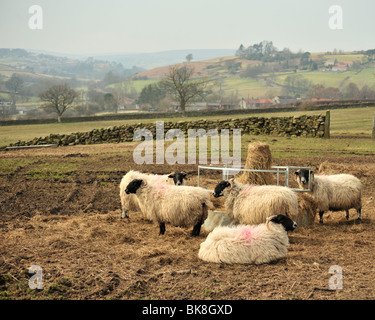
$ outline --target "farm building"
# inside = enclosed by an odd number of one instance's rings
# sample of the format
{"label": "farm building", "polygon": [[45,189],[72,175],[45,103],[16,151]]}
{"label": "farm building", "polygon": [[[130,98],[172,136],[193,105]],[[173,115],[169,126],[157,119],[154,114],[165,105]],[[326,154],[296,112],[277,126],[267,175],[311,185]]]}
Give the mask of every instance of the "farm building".
{"label": "farm building", "polygon": [[257,108],[270,106],[274,103],[272,99],[242,99],[240,102],[240,108],[243,109],[252,108],[256,107]]}

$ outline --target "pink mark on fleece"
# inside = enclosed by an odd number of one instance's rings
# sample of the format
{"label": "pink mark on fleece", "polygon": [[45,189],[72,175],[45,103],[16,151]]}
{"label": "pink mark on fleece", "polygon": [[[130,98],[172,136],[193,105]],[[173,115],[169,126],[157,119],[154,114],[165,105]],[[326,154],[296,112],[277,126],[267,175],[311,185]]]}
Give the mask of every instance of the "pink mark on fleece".
{"label": "pink mark on fleece", "polygon": [[155,196],[156,198],[160,198],[164,196],[165,191],[168,187],[168,185],[164,184],[157,184],[159,185],[154,185],[153,188],[152,192]]}
{"label": "pink mark on fleece", "polygon": [[247,226],[245,227],[244,227],[239,230],[239,234],[238,236],[240,240],[243,240],[247,242],[250,242],[256,238],[258,238],[260,235],[261,231],[259,227],[257,226]]}
{"label": "pink mark on fleece", "polygon": [[329,175],[323,174],[325,173],[322,173],[315,175],[320,178],[325,179],[327,181],[331,180],[329,179]]}
{"label": "pink mark on fleece", "polygon": [[258,186],[254,185],[250,185],[246,187],[242,192],[242,194],[246,195],[248,194],[256,188],[258,188]]}
{"label": "pink mark on fleece", "polygon": [[247,228],[243,228],[240,232],[239,237],[241,240],[251,241],[252,235],[252,231],[249,227],[245,227]]}
{"label": "pink mark on fleece", "polygon": [[157,175],[152,178],[152,183],[161,183],[166,181],[166,177],[163,175]]}

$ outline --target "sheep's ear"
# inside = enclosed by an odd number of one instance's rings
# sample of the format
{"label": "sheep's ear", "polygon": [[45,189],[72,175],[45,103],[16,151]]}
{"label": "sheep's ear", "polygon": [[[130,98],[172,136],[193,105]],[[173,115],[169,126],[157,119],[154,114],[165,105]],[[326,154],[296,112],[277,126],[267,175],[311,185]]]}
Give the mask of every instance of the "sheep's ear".
{"label": "sheep's ear", "polygon": [[147,181],[144,179],[140,180],[142,181],[142,185],[141,183],[142,186],[147,186]]}
{"label": "sheep's ear", "polygon": [[295,175],[297,175],[297,177],[300,173],[299,169],[298,171],[295,171]]}
{"label": "sheep's ear", "polygon": [[168,178],[174,178],[175,174],[175,172],[171,172],[168,176]]}
{"label": "sheep's ear", "polygon": [[274,222],[275,223],[280,223],[280,222],[284,216],[280,214],[278,215],[274,215],[276,216],[271,217],[270,221]]}

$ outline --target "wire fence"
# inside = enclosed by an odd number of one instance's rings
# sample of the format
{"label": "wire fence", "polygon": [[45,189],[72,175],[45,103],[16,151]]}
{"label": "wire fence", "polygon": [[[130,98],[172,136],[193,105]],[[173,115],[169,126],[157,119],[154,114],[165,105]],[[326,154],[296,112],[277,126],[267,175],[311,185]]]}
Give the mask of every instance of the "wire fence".
{"label": "wire fence", "polygon": [[[310,192],[310,185],[311,181],[310,177],[311,173],[310,167],[286,166],[271,166],[271,169],[246,169],[243,165],[239,166],[229,166],[225,165],[221,166],[205,165],[198,165],[198,186],[200,186],[200,180],[201,170],[213,170],[222,171],[222,180],[228,180],[230,175],[235,175],[242,171],[253,172],[259,172],[272,173],[276,175],[276,185],[283,185],[292,189],[295,192]],[[309,174],[308,181],[308,187],[307,189],[290,188],[290,182],[290,174],[292,170],[299,170],[304,169],[308,170]],[[212,189],[208,191],[213,191]]]}

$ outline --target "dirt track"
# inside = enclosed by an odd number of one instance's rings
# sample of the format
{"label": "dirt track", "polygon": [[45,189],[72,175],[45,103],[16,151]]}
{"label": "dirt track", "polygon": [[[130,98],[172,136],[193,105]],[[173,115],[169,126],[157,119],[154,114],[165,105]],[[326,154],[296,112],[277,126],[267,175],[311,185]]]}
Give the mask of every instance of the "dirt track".
{"label": "dirt track", "polygon": [[[198,259],[197,253],[208,232],[204,231],[196,238],[190,237],[190,230],[166,226],[166,234],[158,237],[158,227],[144,220],[136,213],[131,213],[130,219],[121,220],[118,187],[122,175],[131,168],[154,173],[165,173],[182,168],[177,166],[135,166],[131,164],[131,154],[125,145],[107,145],[58,148],[47,150],[23,150],[0,153],[3,165],[0,177],[0,298],[7,299],[173,299],[375,299],[375,271],[374,266],[375,233],[374,229],[375,215],[375,165],[373,157],[361,156],[328,158],[293,159],[293,165],[310,166],[316,170],[322,161],[328,160],[330,164],[325,173],[344,171],[356,175],[364,184],[362,224],[355,224],[356,211],[351,209],[350,220],[346,221],[344,212],[326,214],[324,226],[316,222],[312,227],[300,228],[290,234],[290,248],[286,258],[272,264],[256,266],[244,265],[208,264]],[[43,290],[30,290],[28,286],[29,275],[28,270],[32,264],[43,268]],[[335,264],[342,268],[343,290],[330,290],[328,283],[331,276],[328,269]],[[220,180],[220,175],[206,172],[203,177],[206,183],[212,184]],[[197,173],[196,166],[186,164],[182,169],[193,175]],[[188,183],[193,185],[197,182],[192,178]],[[273,163],[280,166],[286,163]]]}

